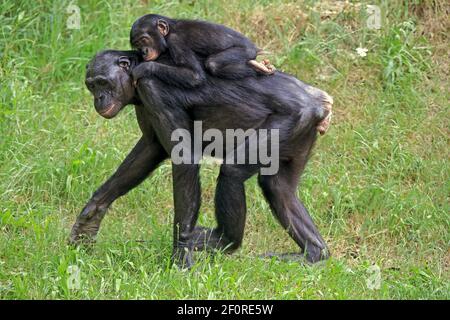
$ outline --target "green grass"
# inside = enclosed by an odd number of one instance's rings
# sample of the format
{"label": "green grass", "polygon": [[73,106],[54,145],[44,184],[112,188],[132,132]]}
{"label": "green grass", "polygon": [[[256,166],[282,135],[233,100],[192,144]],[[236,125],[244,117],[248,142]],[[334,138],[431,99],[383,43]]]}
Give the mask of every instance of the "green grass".
{"label": "green grass", "polygon": [[[367,30],[363,7],[354,5],[339,9],[335,1],[225,1],[77,1],[81,11],[81,30],[66,29],[68,1],[28,1],[2,0],[0,8],[0,299],[133,298],[167,299],[218,298],[241,299],[450,299],[449,139],[448,42],[445,26],[448,17],[442,9],[446,1],[376,1],[383,12],[382,30]],[[125,109],[114,121],[107,121],[96,115],[91,97],[83,85],[85,64],[98,51],[106,48],[127,49],[130,26],[136,18],[147,12],[156,12],[171,16],[208,19],[229,25],[248,35],[260,46],[270,50],[277,67],[327,91],[335,97],[335,114],[331,130],[319,140],[298,191],[330,246],[333,257],[325,263],[314,266],[258,259],[258,255],[270,250],[284,252],[296,250],[296,246],[273,218],[254,178],[247,182],[248,222],[242,249],[233,255],[201,256],[192,271],[184,272],[170,268],[172,205],[170,164],[166,163],[149,179],[126,196],[116,201],[105,219],[95,247],[91,249],[74,249],[65,245],[71,225],[90,195],[115,169],[140,136],[132,108]],[[213,199],[217,166],[202,167],[203,201],[200,224],[214,226]],[[381,268],[380,289],[371,289],[366,285],[373,275],[367,269],[374,264]],[[81,275],[80,290],[69,289],[68,282],[72,266],[78,267]],[[355,54],[358,46],[369,49],[366,58]]]}

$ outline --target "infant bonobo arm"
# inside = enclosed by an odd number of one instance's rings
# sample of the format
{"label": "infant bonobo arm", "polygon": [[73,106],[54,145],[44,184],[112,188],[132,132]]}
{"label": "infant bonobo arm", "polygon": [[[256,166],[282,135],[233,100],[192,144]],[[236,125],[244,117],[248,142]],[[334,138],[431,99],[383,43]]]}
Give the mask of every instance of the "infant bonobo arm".
{"label": "infant bonobo arm", "polygon": [[176,66],[170,66],[156,62],[143,62],[133,69],[132,74],[134,81],[137,82],[140,78],[145,77],[153,76],[166,83],[167,84],[185,88],[194,88],[203,84],[206,80],[206,76],[201,64],[193,51],[186,46],[182,45],[172,44],[169,49],[170,55]]}

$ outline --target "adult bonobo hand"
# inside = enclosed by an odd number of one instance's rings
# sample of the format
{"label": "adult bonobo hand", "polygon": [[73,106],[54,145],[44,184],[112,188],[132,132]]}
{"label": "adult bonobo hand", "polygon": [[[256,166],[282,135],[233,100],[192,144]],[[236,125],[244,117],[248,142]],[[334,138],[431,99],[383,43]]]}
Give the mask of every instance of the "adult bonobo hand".
{"label": "adult bonobo hand", "polygon": [[[171,141],[171,134],[177,129],[183,129],[193,135],[193,121],[202,121],[204,131],[214,129],[224,136],[227,129],[279,130],[278,171],[271,175],[263,175],[262,170],[268,163],[224,163],[221,167],[216,189],[215,200],[217,227],[213,229],[196,227],[200,203],[199,163],[172,163],[174,203],[173,246],[173,258],[178,265],[190,267],[193,263],[192,250],[219,249],[232,252],[242,244],[246,217],[246,204],[244,182],[253,175],[258,174],[258,182],[276,218],[302,250],[297,254],[312,263],[329,257],[327,247],[305,207],[297,197],[298,180],[304,169],[317,136],[317,127],[328,115],[332,100],[326,93],[283,73],[277,72],[271,77],[259,77],[236,80],[226,80],[207,76],[206,84],[195,90],[171,86],[157,78],[145,77],[138,82],[137,89],[133,87],[130,71],[140,59],[134,51],[109,51],[98,53],[88,66],[87,76],[95,85],[91,89],[96,101],[101,94],[108,94],[104,99],[108,101],[96,107],[97,111],[108,118],[115,116],[125,104],[134,104],[139,125],[143,135],[131,152],[113,175],[95,193],[75,223],[71,235],[71,241],[76,242],[84,237],[91,238],[96,234],[106,210],[114,200],[123,195],[143,181],[163,160],[168,158],[177,142]],[[168,56],[160,56],[157,61],[176,73],[176,67]],[[243,145],[247,145],[248,138]]]}

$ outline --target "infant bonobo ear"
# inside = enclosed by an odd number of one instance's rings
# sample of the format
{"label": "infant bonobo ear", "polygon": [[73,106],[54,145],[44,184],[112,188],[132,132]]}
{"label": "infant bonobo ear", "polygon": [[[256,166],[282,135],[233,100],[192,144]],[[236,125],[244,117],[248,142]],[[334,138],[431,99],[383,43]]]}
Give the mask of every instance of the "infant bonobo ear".
{"label": "infant bonobo ear", "polygon": [[130,58],[126,56],[121,56],[118,61],[119,66],[125,70],[128,71],[130,67],[131,63]]}
{"label": "infant bonobo ear", "polygon": [[158,29],[161,34],[161,35],[166,36],[169,32],[169,26],[167,22],[163,19],[159,19],[157,23],[157,25]]}

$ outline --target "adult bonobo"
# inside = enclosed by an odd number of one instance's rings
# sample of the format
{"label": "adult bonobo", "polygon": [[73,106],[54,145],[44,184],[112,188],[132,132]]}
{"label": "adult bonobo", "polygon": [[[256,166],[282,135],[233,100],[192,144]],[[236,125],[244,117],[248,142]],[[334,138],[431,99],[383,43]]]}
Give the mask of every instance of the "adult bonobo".
{"label": "adult bonobo", "polygon": [[[279,129],[279,171],[273,175],[261,175],[262,163],[250,164],[222,164],[218,179],[215,198],[215,212],[218,225],[214,230],[195,226],[200,205],[199,165],[195,161],[191,164],[172,164],[174,203],[174,260],[179,265],[189,267],[192,263],[192,249],[220,249],[231,251],[239,247],[243,237],[246,214],[244,182],[258,172],[258,182],[275,216],[302,250],[301,254],[311,263],[328,257],[327,247],[312,220],[307,210],[297,197],[296,190],[299,178],[306,164],[317,135],[317,127],[328,115],[333,100],[326,93],[303,83],[291,76],[277,71],[272,77],[259,77],[236,80],[226,80],[208,76],[206,84],[198,89],[186,89],[171,87],[155,78],[142,78],[135,89],[132,84],[131,71],[139,62],[139,54],[133,51],[108,51],[98,53],[88,65],[86,77],[86,85],[94,96],[94,102],[97,112],[106,118],[113,118],[125,105],[134,104],[138,122],[143,135],[137,144],[116,171],[95,193],[82,211],[73,227],[70,240],[74,243],[95,237],[107,209],[115,199],[123,195],[143,181],[163,160],[168,159],[176,143],[170,139],[175,129],[183,129],[193,133],[193,121],[202,121],[203,130],[214,128],[222,132],[228,129]],[[175,68],[169,56],[163,55],[157,61]],[[243,145],[247,145],[250,139],[246,139]],[[294,115],[291,110],[298,110]]]}

